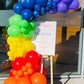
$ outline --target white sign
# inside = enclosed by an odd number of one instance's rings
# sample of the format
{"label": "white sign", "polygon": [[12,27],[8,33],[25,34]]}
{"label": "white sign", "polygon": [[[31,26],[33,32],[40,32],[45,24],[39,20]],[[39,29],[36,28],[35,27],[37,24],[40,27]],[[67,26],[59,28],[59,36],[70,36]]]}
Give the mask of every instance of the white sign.
{"label": "white sign", "polygon": [[38,21],[40,22],[36,22],[37,27],[35,31],[34,30],[34,34],[32,38],[32,41],[34,44],[37,52],[43,55],[55,55],[55,49],[56,35],[56,27],[57,23],[53,21]]}

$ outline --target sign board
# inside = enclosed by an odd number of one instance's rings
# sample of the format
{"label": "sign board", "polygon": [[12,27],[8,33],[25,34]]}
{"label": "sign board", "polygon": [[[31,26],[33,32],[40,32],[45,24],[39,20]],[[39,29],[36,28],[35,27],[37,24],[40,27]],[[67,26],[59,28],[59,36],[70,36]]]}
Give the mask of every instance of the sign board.
{"label": "sign board", "polygon": [[39,21],[37,22],[36,23],[37,27],[35,31],[34,30],[34,34],[32,38],[32,41],[34,44],[37,52],[43,55],[55,55],[55,49],[56,35],[56,28],[57,22],[53,21]]}

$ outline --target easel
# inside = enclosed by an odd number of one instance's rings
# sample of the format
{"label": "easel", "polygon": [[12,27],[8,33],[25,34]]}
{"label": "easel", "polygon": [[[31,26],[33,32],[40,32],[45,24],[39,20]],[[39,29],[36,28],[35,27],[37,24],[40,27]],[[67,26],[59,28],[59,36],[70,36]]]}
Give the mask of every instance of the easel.
{"label": "easel", "polygon": [[[51,76],[51,84],[53,84],[53,56],[50,56],[50,64]],[[41,66],[41,73],[43,73],[43,57],[46,58],[45,56],[42,57]]]}
{"label": "easel", "polygon": [[51,84],[53,84],[53,56],[50,56],[50,64],[51,76]]}
{"label": "easel", "polygon": [[[53,55],[55,55],[55,42],[56,42],[56,27],[57,27],[57,22],[54,21],[44,21],[44,22],[43,21],[38,22],[36,24],[39,30],[40,29],[41,33],[39,33],[39,35],[37,35],[37,39],[34,41],[34,44],[36,44],[36,46],[39,46],[40,44],[41,46],[36,49],[38,53],[38,52],[43,55],[43,58],[45,58],[49,56],[50,57],[50,70],[51,72],[50,72],[50,76],[51,76],[51,84],[53,84]],[[41,56],[41,73],[43,73],[43,61]],[[45,42],[43,44],[45,44],[45,45],[42,45],[42,42]],[[46,32],[44,32],[44,29],[46,30]],[[37,41],[39,44],[37,45]],[[44,38],[45,35],[46,39]],[[41,25],[44,25],[44,26],[41,26]],[[42,39],[43,37],[44,39]],[[52,41],[50,41],[52,39]],[[39,27],[38,24],[39,24]],[[47,24],[47,27],[46,24]],[[52,28],[51,27],[52,26]],[[40,32],[38,31],[38,32]],[[46,33],[46,32],[48,32]],[[47,45],[47,44],[49,44]],[[49,45],[51,45],[49,46]],[[52,50],[54,50],[52,51]],[[41,24],[41,25],[40,24]],[[51,25],[51,26],[50,26]],[[44,34],[44,35],[43,35]],[[52,38],[53,38],[53,39]],[[40,42],[40,43],[39,42]],[[53,47],[52,47],[53,46]],[[42,48],[42,49],[41,48]],[[49,50],[49,51],[48,50]],[[41,51],[41,52],[40,52]],[[48,52],[47,51],[48,51]]]}

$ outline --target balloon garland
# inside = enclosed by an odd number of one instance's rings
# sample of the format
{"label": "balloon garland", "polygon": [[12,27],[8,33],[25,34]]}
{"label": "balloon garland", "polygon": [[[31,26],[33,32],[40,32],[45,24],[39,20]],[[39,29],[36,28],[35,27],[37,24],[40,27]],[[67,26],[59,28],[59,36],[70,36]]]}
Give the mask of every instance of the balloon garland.
{"label": "balloon garland", "polygon": [[77,0],[20,0],[14,5],[13,9],[16,14],[9,19],[9,22],[10,26],[7,30],[7,32],[9,36],[7,39],[7,42],[9,46],[9,50],[7,54],[8,54],[10,60],[12,60],[12,69],[10,71],[9,76],[4,82],[4,84],[35,84],[46,84],[46,79],[45,74],[46,76],[46,70],[44,66],[43,67],[43,73],[40,73],[41,69],[41,60],[42,56],[35,51],[34,50],[34,46],[32,42],[31,43],[31,38],[33,34],[33,32],[36,28],[36,26],[34,22],[34,20],[37,20],[39,16],[43,16],[48,12],[50,14],[54,14],[58,12],[63,13],[65,13],[69,11],[69,9],[73,10],[77,9],[79,5],[79,1]]}

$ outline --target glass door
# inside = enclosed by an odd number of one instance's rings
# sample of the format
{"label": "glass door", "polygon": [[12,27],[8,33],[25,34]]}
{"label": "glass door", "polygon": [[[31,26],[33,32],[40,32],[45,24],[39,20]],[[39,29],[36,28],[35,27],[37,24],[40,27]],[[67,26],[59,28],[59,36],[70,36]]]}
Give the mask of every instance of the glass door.
{"label": "glass door", "polygon": [[[41,17],[40,16],[39,21],[57,21],[57,28],[56,33],[57,31],[56,38],[56,50],[55,54],[56,53],[54,57],[53,58],[54,74],[54,78],[58,77],[59,76],[64,76],[62,77],[68,76],[72,76],[76,77],[77,76],[79,77],[81,74],[81,62],[82,56],[81,58],[82,54],[81,55],[82,51],[82,32],[80,24],[81,26],[81,7],[80,7],[77,10],[62,14],[63,13],[59,13],[52,15],[50,15],[48,14],[43,17]],[[9,72],[11,68],[11,62],[8,58],[7,54],[8,46],[6,42],[7,37],[6,28],[8,25],[8,20],[13,14],[14,16],[14,12],[11,10],[13,5],[17,0],[0,0],[0,4],[2,4],[0,10],[0,77],[5,77],[9,75]],[[46,60],[45,58],[45,63],[47,71],[47,76],[48,78],[50,74],[50,70],[49,61],[50,61],[49,56]],[[81,6],[81,0],[80,1],[80,6]]]}
{"label": "glass door", "polygon": [[[77,10],[62,14],[63,13],[58,13],[54,15],[48,15],[48,14],[44,17],[40,18],[40,20],[51,21],[57,21],[58,26],[57,26],[56,45],[56,54],[53,58],[54,74],[54,78],[61,76],[62,77],[69,77],[67,76],[74,77],[81,77],[81,70],[82,66],[81,68],[82,58],[82,37],[81,22],[81,7],[80,7]],[[48,63],[47,66],[47,74],[49,78],[50,73],[50,69],[49,69],[50,67]],[[80,2],[80,6],[81,6],[81,0],[79,0]],[[48,62],[50,61],[48,58]]]}

